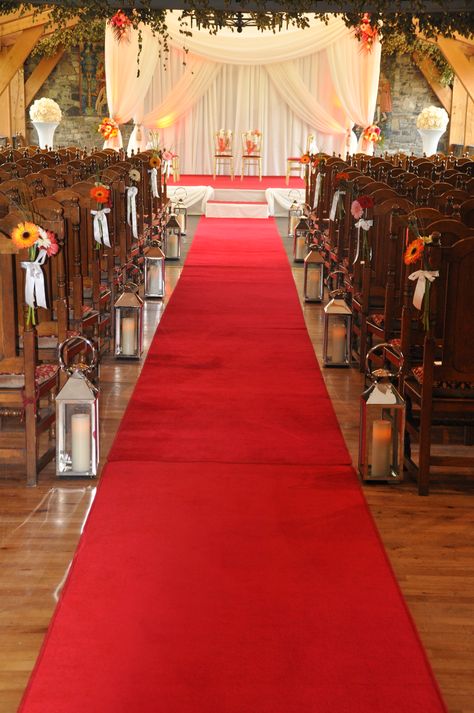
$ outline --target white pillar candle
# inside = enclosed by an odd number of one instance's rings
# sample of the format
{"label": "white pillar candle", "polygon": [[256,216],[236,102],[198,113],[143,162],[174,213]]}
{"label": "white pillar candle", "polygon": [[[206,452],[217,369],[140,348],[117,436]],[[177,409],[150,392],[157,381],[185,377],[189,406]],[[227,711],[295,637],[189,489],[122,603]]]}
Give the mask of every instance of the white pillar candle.
{"label": "white pillar candle", "polygon": [[152,263],[147,266],[147,294],[155,296],[163,296],[163,281],[161,264],[156,263]]}
{"label": "white pillar candle", "polygon": [[378,478],[387,478],[390,476],[391,456],[392,427],[390,422],[383,419],[373,421],[372,436],[372,458],[371,477]]}
{"label": "white pillar candle", "polygon": [[316,300],[320,299],[321,283],[321,272],[319,268],[313,269],[307,269],[306,293],[305,297],[312,300]]}
{"label": "white pillar candle", "polygon": [[71,439],[72,461],[72,472],[82,473],[89,472],[91,457],[91,432],[90,415],[86,413],[74,413],[71,418]]}
{"label": "white pillar candle", "polygon": [[184,213],[178,213],[176,217],[178,223],[180,227],[181,233],[185,233],[185,219],[186,217]]}
{"label": "white pillar candle", "polygon": [[166,258],[176,258],[179,256],[178,249],[178,235],[174,234],[168,234],[166,238]]}
{"label": "white pillar candle", "polygon": [[121,319],[121,337],[122,355],[136,355],[136,320],[132,317],[125,317]]}
{"label": "white pillar candle", "polygon": [[293,237],[296,226],[299,222],[300,221],[300,217],[292,215],[290,215],[290,218],[289,235]]}
{"label": "white pillar candle", "polygon": [[346,356],[346,341],[347,337],[346,326],[343,322],[334,322],[331,327],[331,349],[330,354],[332,363],[344,363]]}
{"label": "white pillar candle", "polygon": [[306,240],[305,236],[300,236],[296,238],[295,260],[303,260],[306,256],[307,252],[306,247]]}

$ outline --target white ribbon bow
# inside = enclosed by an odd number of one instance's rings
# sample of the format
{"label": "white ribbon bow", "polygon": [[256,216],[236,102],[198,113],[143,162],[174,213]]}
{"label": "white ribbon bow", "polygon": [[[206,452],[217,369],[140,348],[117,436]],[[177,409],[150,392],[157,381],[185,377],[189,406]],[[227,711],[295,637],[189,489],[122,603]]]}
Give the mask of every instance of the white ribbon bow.
{"label": "white ribbon bow", "polygon": [[107,220],[106,214],[111,212],[109,208],[102,208],[96,211],[91,209],[91,213],[93,216],[93,222],[94,238],[99,245],[103,243],[106,247],[111,247]]}
{"label": "white ribbon bow", "polygon": [[127,222],[129,226],[131,226],[134,239],[138,239],[137,223],[137,219],[136,198],[138,192],[138,188],[136,186],[127,187]]}
{"label": "white ribbon bow", "polygon": [[367,231],[373,226],[373,220],[368,220],[360,218],[358,222],[355,223],[355,227],[362,230]]}
{"label": "white ribbon bow", "polygon": [[168,176],[170,171],[171,163],[171,161],[164,160],[162,164],[162,171],[164,176]]}
{"label": "white ribbon bow", "polygon": [[417,279],[417,282],[413,298],[413,305],[420,310],[421,308],[425,291],[426,280],[433,282],[439,275],[438,271],[419,270],[410,274],[407,278],[413,281]]}
{"label": "white ribbon bow", "polygon": [[334,221],[336,217],[336,213],[337,205],[339,200],[340,192],[338,189],[334,194],[329,217],[331,221]]}
{"label": "white ribbon bow", "polygon": [[158,171],[157,173],[157,168],[153,167],[149,172],[151,175],[151,186],[152,196],[155,198],[159,198],[158,186],[157,177]]}
{"label": "white ribbon bow", "polygon": [[313,209],[318,207],[322,184],[322,178],[321,173],[318,173],[316,180],[315,193]]}
{"label": "white ribbon bow", "polygon": [[38,255],[35,261],[23,262],[20,265],[26,270],[25,279],[25,301],[31,308],[35,308],[35,297],[37,307],[47,308],[44,279],[44,275],[41,266],[45,262],[47,255],[45,250],[40,250]]}

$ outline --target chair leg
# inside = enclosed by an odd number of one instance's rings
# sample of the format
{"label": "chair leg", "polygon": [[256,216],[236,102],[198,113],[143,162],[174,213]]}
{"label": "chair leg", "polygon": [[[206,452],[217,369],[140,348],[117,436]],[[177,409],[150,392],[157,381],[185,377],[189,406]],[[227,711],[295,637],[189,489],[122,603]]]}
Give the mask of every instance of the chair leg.
{"label": "chair leg", "polygon": [[235,180],[234,179],[234,160],[232,156],[230,160],[231,177],[231,181]]}
{"label": "chair leg", "polygon": [[213,167],[213,177],[214,181],[216,177],[217,165],[217,160],[218,159],[214,158]]}
{"label": "chair leg", "polygon": [[260,157],[259,162],[259,177],[260,183],[262,180],[262,160]]}
{"label": "chair leg", "polygon": [[418,486],[418,495],[429,495],[430,466],[431,438],[431,400],[422,400],[420,411],[419,446]]}

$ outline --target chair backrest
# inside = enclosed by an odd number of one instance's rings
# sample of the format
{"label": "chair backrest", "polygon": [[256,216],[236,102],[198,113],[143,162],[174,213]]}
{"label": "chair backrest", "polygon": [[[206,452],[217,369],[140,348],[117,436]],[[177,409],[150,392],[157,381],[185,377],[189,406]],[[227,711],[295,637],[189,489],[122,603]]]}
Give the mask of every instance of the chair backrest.
{"label": "chair backrest", "polygon": [[232,156],[233,150],[233,131],[230,129],[221,129],[215,132],[214,137],[214,146],[216,155]]}
{"label": "chair backrest", "polygon": [[242,132],[242,149],[243,155],[253,157],[253,156],[257,157],[261,155],[262,143],[262,132],[257,129],[253,129]]}

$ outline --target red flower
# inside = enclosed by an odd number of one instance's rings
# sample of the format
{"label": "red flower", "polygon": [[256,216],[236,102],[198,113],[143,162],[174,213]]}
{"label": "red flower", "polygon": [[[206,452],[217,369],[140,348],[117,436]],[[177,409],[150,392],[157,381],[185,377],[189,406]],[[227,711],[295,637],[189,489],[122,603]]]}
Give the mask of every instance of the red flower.
{"label": "red flower", "polygon": [[335,183],[336,185],[341,182],[349,180],[349,174],[345,172],[340,172],[336,174],[335,179]]}
{"label": "red flower", "polygon": [[362,195],[358,197],[358,201],[360,205],[363,209],[372,208],[374,204],[373,198],[369,195]]}

